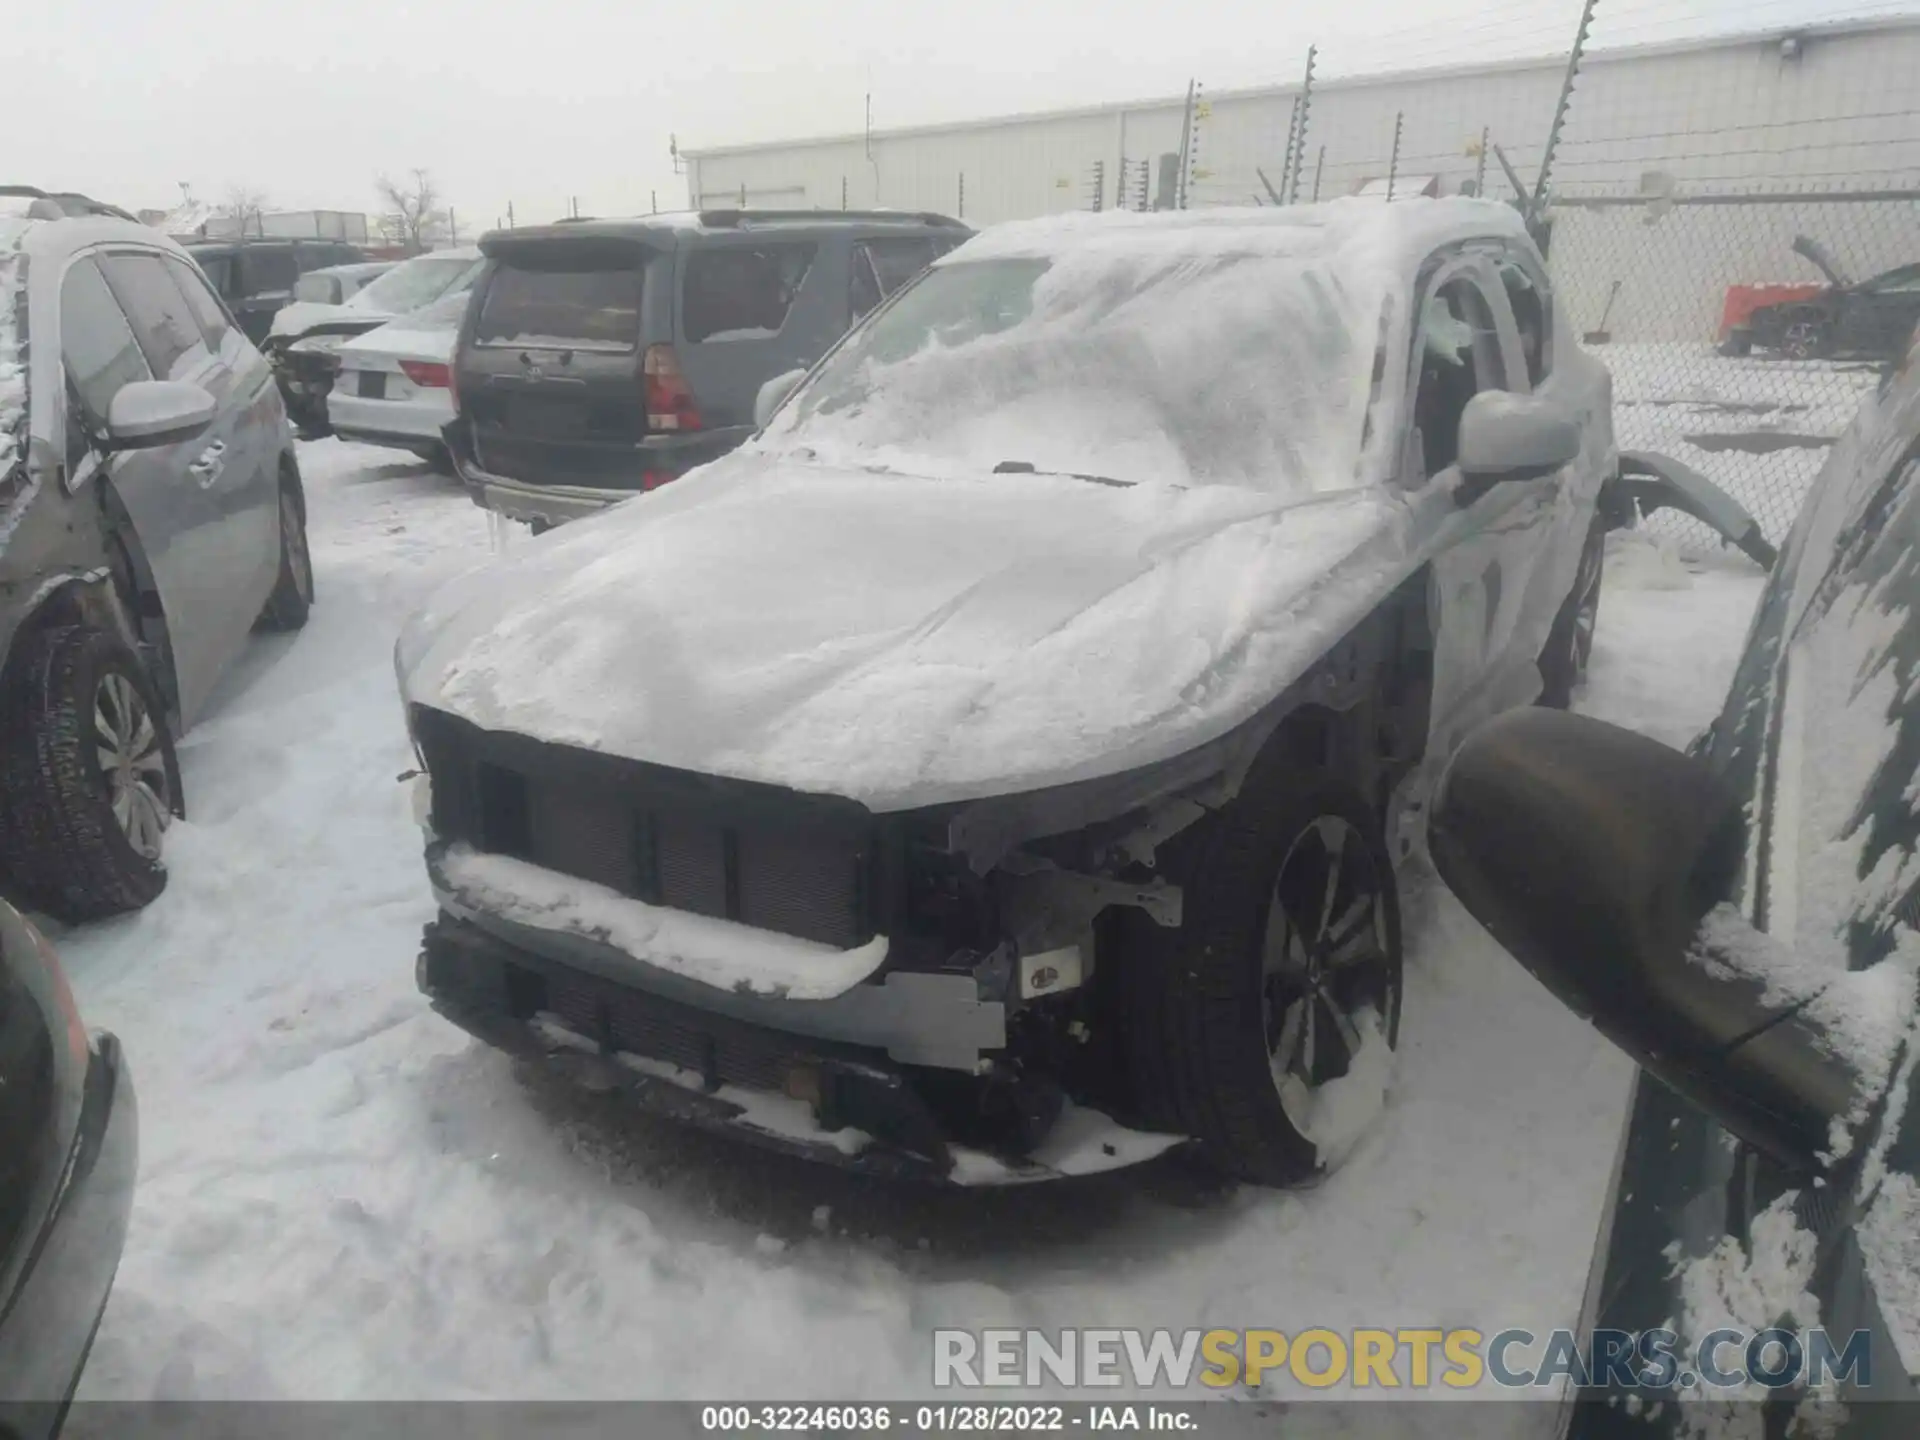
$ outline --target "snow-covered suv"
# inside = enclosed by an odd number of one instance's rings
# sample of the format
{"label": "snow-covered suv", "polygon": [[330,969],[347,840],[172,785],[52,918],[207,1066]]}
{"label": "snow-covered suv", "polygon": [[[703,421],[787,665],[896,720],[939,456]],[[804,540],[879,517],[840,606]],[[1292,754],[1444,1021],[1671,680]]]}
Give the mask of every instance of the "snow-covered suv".
{"label": "snow-covered suv", "polygon": [[0,881],[26,902],[73,921],[145,905],[164,887],[163,833],[183,802],[171,735],[194,720],[254,626],[287,629],[303,625],[312,596],[303,492],[284,413],[269,368],[182,247],[125,213],[78,196],[0,189],[0,677]]}
{"label": "snow-covered suv", "polygon": [[1393,870],[1456,739],[1495,712],[1570,693],[1587,656],[1616,460],[1606,371],[1577,348],[1551,299],[1542,259],[1512,211],[1485,201],[1349,202],[1281,209],[1062,217],[990,230],[940,260],[828,354],[744,448],[453,585],[407,627],[395,660],[427,778],[428,867],[442,914],[428,929],[417,977],[443,1013],[488,1040],[618,1084],[647,1105],[858,1165],[981,1182],[1113,1168],[1194,1138],[1231,1174],[1284,1184],[1337,1159],[1381,1098],[1401,1024],[1401,937]]}

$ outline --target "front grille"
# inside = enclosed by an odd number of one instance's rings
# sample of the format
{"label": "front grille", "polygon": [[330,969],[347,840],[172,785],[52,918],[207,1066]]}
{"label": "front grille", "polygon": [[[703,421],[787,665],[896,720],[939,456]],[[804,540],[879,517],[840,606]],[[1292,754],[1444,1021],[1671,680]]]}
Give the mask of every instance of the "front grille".
{"label": "front grille", "polygon": [[785,1090],[791,1073],[809,1060],[807,1043],[778,1031],[728,1020],[576,971],[556,968],[545,975],[545,1008],[576,1033],[611,1050],[656,1059],[702,1076],[709,1085],[729,1084],[777,1092]]}
{"label": "front grille", "polygon": [[737,922],[846,949],[865,944],[877,931],[875,870],[880,861],[876,821],[853,801],[704,776],[478,728],[454,716],[421,707],[415,709],[415,730],[433,783],[435,828],[442,836],[598,884],[647,903]]}

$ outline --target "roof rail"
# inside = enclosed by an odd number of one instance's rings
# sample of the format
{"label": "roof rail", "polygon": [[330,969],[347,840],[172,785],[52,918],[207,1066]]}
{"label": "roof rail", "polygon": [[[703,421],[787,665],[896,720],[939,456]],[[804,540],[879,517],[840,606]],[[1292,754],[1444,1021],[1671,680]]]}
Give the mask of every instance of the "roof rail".
{"label": "roof rail", "polygon": [[942,227],[965,228],[964,222],[938,213],[882,210],[785,209],[728,208],[724,209],[702,209],[698,213],[701,223],[714,228],[727,228],[758,221],[824,221],[833,220],[892,221]]}
{"label": "roof rail", "polygon": [[0,185],[0,196],[22,198],[43,203],[30,206],[29,217],[43,219],[75,218],[88,215],[108,216],[139,224],[137,217],[116,206],[97,201],[76,192],[46,192],[36,187],[20,185]]}

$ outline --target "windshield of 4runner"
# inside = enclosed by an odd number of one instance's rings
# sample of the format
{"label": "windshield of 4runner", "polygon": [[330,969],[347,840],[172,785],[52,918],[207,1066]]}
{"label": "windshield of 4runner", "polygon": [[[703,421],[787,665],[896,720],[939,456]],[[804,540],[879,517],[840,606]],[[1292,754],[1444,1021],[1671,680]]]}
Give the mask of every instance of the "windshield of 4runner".
{"label": "windshield of 4runner", "polygon": [[375,279],[346,302],[350,306],[395,314],[406,314],[458,288],[463,289],[470,285],[482,262],[472,255],[446,256],[425,255],[406,262]]}
{"label": "windshield of 4runner", "polygon": [[1048,256],[1002,256],[938,265],[852,336],[769,426],[762,443],[836,463],[877,465],[920,474],[981,473],[1008,462],[1046,472],[1092,474],[1132,483],[1229,484],[1301,494],[1353,484],[1370,384],[1371,331],[1365,348],[1356,345],[1337,274],[1311,256],[1140,246]]}

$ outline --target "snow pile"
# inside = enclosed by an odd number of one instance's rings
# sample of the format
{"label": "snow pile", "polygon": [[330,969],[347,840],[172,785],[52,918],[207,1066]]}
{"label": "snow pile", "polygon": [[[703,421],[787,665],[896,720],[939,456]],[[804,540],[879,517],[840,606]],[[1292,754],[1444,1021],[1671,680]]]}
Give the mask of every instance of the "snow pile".
{"label": "snow pile", "polygon": [[613,946],[663,970],[718,988],[800,1000],[823,1000],[842,994],[878,969],[888,954],[888,938],[879,935],[862,947],[844,950],[719,919],[649,905],[592,882],[575,879],[506,856],[476,852],[462,843],[446,850],[440,866],[458,904],[530,927],[589,938]]}
{"label": "snow pile", "polygon": [[670,486],[564,530],[440,594],[406,629],[396,658],[410,699],[457,712],[477,724],[681,768],[849,796],[882,810],[1119,770],[1184,751],[1246,717],[1366,612],[1410,564],[1400,503],[1370,491],[1299,502],[1242,488],[1109,487],[1040,474],[939,479],[845,471],[739,451]]}
{"label": "snow pile", "polygon": [[940,260],[932,273],[848,341],[768,427],[760,443],[775,450],[797,448],[845,464],[880,463],[923,473],[975,473],[1005,461],[1134,481],[1243,484],[1300,497],[1373,479],[1397,429],[1392,414],[1373,415],[1376,350],[1404,354],[1408,306],[1393,307],[1431,246],[1456,235],[1520,231],[1510,209],[1478,202],[1449,201],[1382,207],[1343,201],[1288,209],[1058,217],[996,227]]}
{"label": "snow pile", "polygon": [[[1724,1236],[1709,1253],[1676,1267],[1681,1314],[1668,1324],[1690,1352],[1715,1330],[1728,1329],[1750,1334],[1776,1326],[1798,1332],[1821,1324],[1819,1304],[1809,1289],[1817,1258],[1814,1235],[1799,1224],[1793,1212],[1795,1195],[1789,1192],[1754,1217],[1746,1250],[1735,1236]],[[1678,1391],[1680,1433],[1702,1440],[1761,1440],[1759,1404],[1773,1392],[1750,1379],[1737,1387]],[[1728,1359],[1721,1360],[1722,1369],[1735,1368]]]}
{"label": "snow pile", "polygon": [[1354,1018],[1361,1040],[1344,1073],[1311,1091],[1291,1072],[1280,1078],[1281,1100],[1289,1119],[1316,1146],[1320,1168],[1331,1169],[1340,1165],[1367,1133],[1384,1107],[1394,1071],[1394,1053],[1381,1026],[1379,1013],[1367,1006]]}

